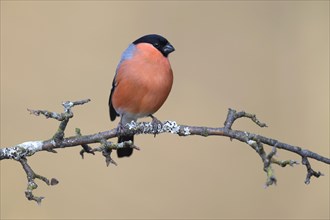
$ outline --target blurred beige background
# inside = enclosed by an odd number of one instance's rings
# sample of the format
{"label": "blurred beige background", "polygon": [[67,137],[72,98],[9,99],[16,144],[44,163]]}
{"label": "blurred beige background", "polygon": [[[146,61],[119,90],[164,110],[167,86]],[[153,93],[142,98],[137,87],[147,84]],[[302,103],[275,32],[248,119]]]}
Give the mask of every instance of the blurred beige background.
{"label": "blurred beige background", "polygon": [[[1,1],[1,148],[30,140],[42,140],[50,138],[58,127],[57,121],[29,115],[25,108],[61,111],[61,101],[91,98],[91,103],[74,109],[75,116],[69,124],[66,135],[73,135],[75,126],[81,128],[84,135],[113,128],[118,124],[109,121],[107,101],[115,68],[122,52],[130,42],[147,33],[158,33],[164,35],[177,49],[170,57],[175,76],[173,89],[166,103],[156,115],[160,120],[175,120],[179,123],[193,125],[222,126],[229,107],[254,113],[270,127],[262,129],[244,119],[235,124],[234,128],[254,132],[306,148],[329,157],[329,1],[288,1],[272,2],[264,1],[206,2],[96,1]],[[40,206],[25,199],[24,192],[26,185],[26,177],[20,165],[12,160],[1,161],[1,219],[67,219],[156,218],[273,219],[329,219],[329,165],[310,160],[314,168],[323,172],[325,177],[313,179],[310,185],[304,185],[305,167],[300,165],[293,168],[282,168],[274,166],[278,181],[278,186],[264,189],[265,176],[259,156],[247,145],[221,137],[180,137],[164,133],[155,138],[151,135],[136,137],[136,143],[143,149],[128,159],[116,159],[119,166],[106,167],[102,154],[88,155],[82,161],[78,148],[59,150],[57,154],[42,152],[29,158],[30,164],[36,172],[51,178],[55,177],[61,182],[57,186],[49,187],[40,182],[35,194],[47,197]],[[301,159],[295,155],[279,150],[278,159]]]}

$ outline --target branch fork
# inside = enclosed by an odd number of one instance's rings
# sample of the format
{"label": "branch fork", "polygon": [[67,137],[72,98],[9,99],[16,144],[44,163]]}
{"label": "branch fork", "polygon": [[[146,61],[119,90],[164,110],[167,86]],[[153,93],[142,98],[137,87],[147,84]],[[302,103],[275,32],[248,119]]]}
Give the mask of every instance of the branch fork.
{"label": "branch fork", "polygon": [[32,191],[36,189],[37,189],[38,185],[36,184],[34,180],[37,179],[39,179],[46,183],[48,185],[56,185],[60,182],[57,179],[53,178],[50,180],[45,177],[35,173],[29,165],[26,158],[20,158],[18,161],[20,162],[23,168],[26,173],[28,182],[26,191],[25,192],[26,197],[28,200],[32,200],[37,202],[37,203],[39,206],[44,198],[45,197],[38,197],[33,195]]}

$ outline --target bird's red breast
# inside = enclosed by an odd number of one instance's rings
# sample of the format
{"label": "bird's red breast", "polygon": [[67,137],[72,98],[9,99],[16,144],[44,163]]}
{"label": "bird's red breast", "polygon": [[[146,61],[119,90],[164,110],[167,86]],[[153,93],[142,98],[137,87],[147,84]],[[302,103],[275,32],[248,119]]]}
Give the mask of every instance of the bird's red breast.
{"label": "bird's red breast", "polygon": [[154,113],[162,106],[169,94],[173,83],[173,73],[168,58],[166,57],[152,45],[147,43],[140,43],[134,46],[136,47],[130,59],[123,60],[118,67],[116,77],[115,79],[116,87],[113,93],[112,100],[112,105],[121,116],[124,113],[133,115],[137,118],[147,116]]}

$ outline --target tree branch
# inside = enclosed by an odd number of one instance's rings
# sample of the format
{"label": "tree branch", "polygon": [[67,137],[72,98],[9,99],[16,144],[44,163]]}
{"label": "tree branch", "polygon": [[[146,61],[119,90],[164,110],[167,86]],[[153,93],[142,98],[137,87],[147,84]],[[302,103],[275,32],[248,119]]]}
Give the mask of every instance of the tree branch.
{"label": "tree branch", "polygon": [[[267,177],[265,187],[276,184],[277,180],[274,174],[272,164],[276,164],[282,167],[292,166],[300,163],[294,160],[287,160],[281,161],[274,158],[278,149],[282,149],[300,155],[302,159],[302,164],[306,166],[307,172],[305,183],[309,185],[311,177],[319,177],[323,175],[321,172],[317,172],[312,169],[309,159],[313,159],[330,165],[330,159],[313,152],[306,149],[281,142],[277,140],[248,132],[239,130],[233,130],[232,127],[235,121],[241,118],[249,118],[257,125],[261,127],[267,127],[265,123],[260,122],[254,114],[247,113],[243,111],[239,112],[230,108],[223,127],[204,127],[184,125],[179,125],[174,121],[166,121],[161,123],[158,127],[154,127],[151,122],[132,122],[125,125],[124,129],[119,129],[115,128],[110,130],[88,135],[82,135],[80,129],[76,128],[76,136],[66,137],[64,132],[69,121],[73,116],[72,107],[88,103],[90,99],[72,102],[70,101],[62,103],[64,109],[63,113],[52,112],[45,110],[34,110],[28,109],[29,112],[37,116],[43,115],[47,118],[52,118],[61,122],[54,135],[49,140],[39,141],[32,141],[26,142],[13,146],[0,149],[0,160],[8,159],[12,159],[20,162],[27,176],[28,182],[27,189],[25,193],[28,200],[35,200],[39,205],[44,197],[37,197],[33,195],[32,191],[38,187],[34,180],[39,179],[49,185],[55,185],[59,182],[54,177],[50,180],[40,175],[36,174],[28,164],[27,158],[40,151],[48,151],[56,154],[56,149],[71,147],[82,146],[80,154],[84,159],[84,153],[96,154],[94,152],[101,152],[105,159],[107,167],[110,164],[118,165],[111,157],[112,151],[121,148],[128,147],[140,150],[130,141],[119,143],[111,142],[107,140],[123,135],[134,134],[151,134],[170,133],[182,136],[198,135],[206,137],[209,136],[225,136],[245,143],[255,150],[260,157],[263,163],[263,169],[266,173]],[[268,154],[264,149],[264,145],[272,146],[272,149]],[[96,143],[101,144],[97,147],[92,148],[89,144],[94,144]]]}

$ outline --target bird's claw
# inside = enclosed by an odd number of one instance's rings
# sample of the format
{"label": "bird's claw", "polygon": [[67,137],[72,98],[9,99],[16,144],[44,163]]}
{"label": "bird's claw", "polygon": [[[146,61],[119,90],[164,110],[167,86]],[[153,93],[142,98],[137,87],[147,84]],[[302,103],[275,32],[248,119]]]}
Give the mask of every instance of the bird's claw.
{"label": "bird's claw", "polygon": [[125,129],[123,124],[120,122],[119,121],[117,128],[116,127],[117,133],[118,134],[122,134],[120,133],[124,132]]}
{"label": "bird's claw", "polygon": [[151,124],[153,128],[153,131],[154,137],[159,133],[162,127],[162,122],[152,115],[149,116],[153,119],[152,120]]}

